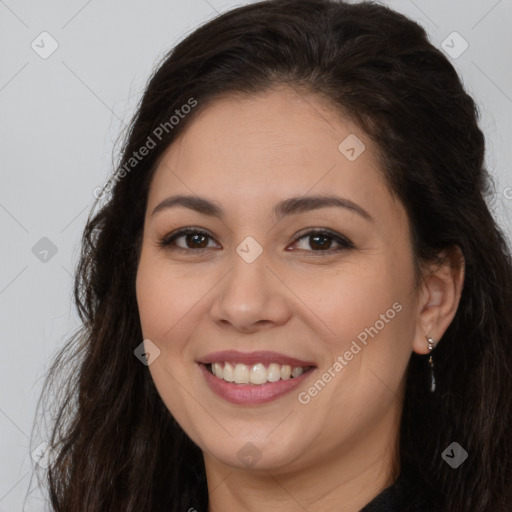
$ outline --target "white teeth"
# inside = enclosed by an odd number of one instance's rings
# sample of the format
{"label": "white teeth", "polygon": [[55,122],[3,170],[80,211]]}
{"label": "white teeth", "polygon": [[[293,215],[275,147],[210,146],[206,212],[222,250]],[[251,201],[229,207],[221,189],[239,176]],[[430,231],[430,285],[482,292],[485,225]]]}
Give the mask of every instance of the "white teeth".
{"label": "white teeth", "polygon": [[249,379],[251,383],[256,384],[262,384],[266,382],[267,382],[267,372],[265,366],[262,364],[256,364],[251,368],[250,373],[250,377]]}
{"label": "white teeth", "polygon": [[220,378],[223,378],[223,370],[222,366],[218,363],[213,363],[212,368],[212,370],[213,374]]}
{"label": "white teeth", "polygon": [[237,364],[235,367],[234,372],[234,382],[238,384],[247,383],[249,383],[249,368],[245,365],[241,364]]}
{"label": "white teeth", "polygon": [[280,374],[281,372],[281,379],[286,380],[290,379],[291,373],[291,366],[289,365],[283,365],[282,364]]}
{"label": "white teeth", "polygon": [[228,382],[233,382],[239,384],[246,384],[250,383],[258,385],[264,384],[268,382],[276,382],[280,380],[287,380],[298,377],[304,373],[305,368],[301,367],[292,367],[289,365],[280,365],[276,363],[271,363],[267,368],[262,362],[251,366],[240,364],[233,365],[227,362],[223,363],[211,363],[211,368],[212,372],[215,376]]}
{"label": "white teeth", "polygon": [[234,370],[231,364],[229,363],[225,363],[223,371],[223,379],[228,382],[233,382],[234,380]]}
{"label": "white teeth", "polygon": [[281,379],[281,366],[275,363],[271,363],[267,371],[267,378],[269,382],[275,382]]}
{"label": "white teeth", "polygon": [[291,372],[291,376],[294,378],[299,377],[303,372],[303,368],[301,367],[293,367],[292,371]]}

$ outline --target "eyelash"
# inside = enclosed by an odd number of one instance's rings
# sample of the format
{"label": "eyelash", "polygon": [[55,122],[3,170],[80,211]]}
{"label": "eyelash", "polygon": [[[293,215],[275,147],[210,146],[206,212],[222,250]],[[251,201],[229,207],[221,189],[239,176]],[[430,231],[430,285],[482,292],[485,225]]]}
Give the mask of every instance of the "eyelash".
{"label": "eyelash", "polygon": [[[320,236],[330,238],[339,244],[339,247],[334,249],[305,251],[314,253],[318,256],[326,256],[346,250],[356,248],[349,239],[329,230],[311,230],[303,233],[299,233],[294,242],[295,243],[305,238],[316,236]],[[158,246],[165,249],[187,253],[191,251],[200,252],[210,249],[206,247],[202,248],[186,248],[175,246],[171,248],[171,244],[177,239],[188,234],[194,234],[203,235],[211,239],[214,239],[208,233],[200,229],[192,228],[184,228],[174,233],[172,233],[159,240]]]}

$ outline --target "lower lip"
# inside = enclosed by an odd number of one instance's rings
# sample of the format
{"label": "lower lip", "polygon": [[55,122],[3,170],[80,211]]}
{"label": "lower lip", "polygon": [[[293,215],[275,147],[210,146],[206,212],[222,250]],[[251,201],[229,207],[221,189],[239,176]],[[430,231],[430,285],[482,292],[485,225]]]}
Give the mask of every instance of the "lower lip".
{"label": "lower lip", "polygon": [[270,402],[292,391],[313,373],[314,368],[311,368],[298,377],[288,379],[260,385],[248,384],[237,384],[228,382],[213,375],[208,369],[205,364],[199,364],[207,382],[214,393],[232,403],[239,404],[257,404]]}

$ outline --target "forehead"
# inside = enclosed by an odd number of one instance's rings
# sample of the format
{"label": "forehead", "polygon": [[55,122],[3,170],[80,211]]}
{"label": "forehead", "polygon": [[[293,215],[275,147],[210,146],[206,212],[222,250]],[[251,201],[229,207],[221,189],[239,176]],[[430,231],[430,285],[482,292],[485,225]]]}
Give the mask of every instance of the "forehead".
{"label": "forehead", "polygon": [[378,164],[377,151],[373,143],[355,123],[345,118],[323,99],[311,93],[300,92],[287,86],[256,95],[238,95],[217,99],[203,109],[166,151],[155,173],[150,193],[150,206],[170,193],[183,193],[214,197],[224,203],[239,203],[251,208],[264,207],[264,198],[303,195],[309,193],[338,193],[355,201],[364,203],[375,202],[378,196],[390,195],[383,174]]}

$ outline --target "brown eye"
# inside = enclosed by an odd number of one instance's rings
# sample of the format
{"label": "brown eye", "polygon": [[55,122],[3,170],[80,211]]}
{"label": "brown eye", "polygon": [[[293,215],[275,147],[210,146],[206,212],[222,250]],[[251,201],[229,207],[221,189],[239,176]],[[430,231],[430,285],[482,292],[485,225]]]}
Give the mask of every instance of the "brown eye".
{"label": "brown eye", "polygon": [[203,248],[207,246],[207,235],[201,234],[186,234],[188,235],[184,235],[186,243],[187,244],[189,248]]}
{"label": "brown eye", "polygon": [[327,236],[323,235],[317,235],[311,236],[311,234],[309,238],[310,240],[310,245],[312,248],[322,250],[329,249],[332,242],[332,237]]}
{"label": "brown eye", "polygon": [[[304,250],[313,253],[318,253],[318,255],[331,254],[339,251],[355,248],[352,242],[343,236],[334,232],[326,231],[310,231],[303,234],[296,240],[295,244],[302,244],[302,247],[299,247],[300,250]],[[333,243],[337,244],[337,247],[332,247]]]}
{"label": "brown eye", "polygon": [[211,237],[208,233],[197,229],[190,228],[186,228],[165,237],[159,241],[159,245],[164,248],[182,250],[186,251],[189,250],[197,250],[208,249],[208,243]]}

